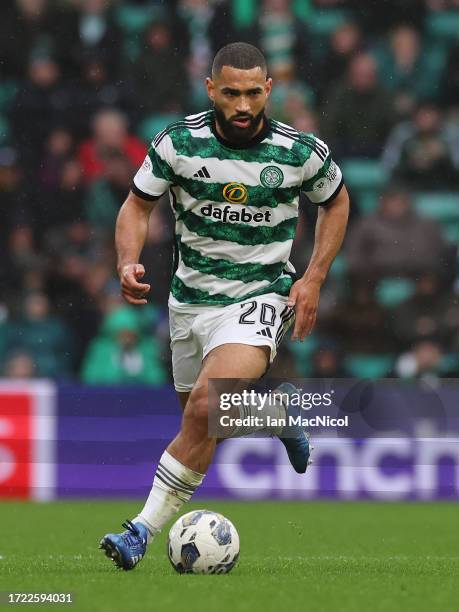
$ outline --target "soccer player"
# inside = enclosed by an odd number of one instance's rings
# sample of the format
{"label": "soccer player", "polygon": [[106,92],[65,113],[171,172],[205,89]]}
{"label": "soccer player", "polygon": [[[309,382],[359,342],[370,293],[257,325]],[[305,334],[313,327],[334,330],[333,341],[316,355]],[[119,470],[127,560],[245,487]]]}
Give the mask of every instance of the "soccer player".
{"label": "soccer player", "polygon": [[[292,338],[303,340],[313,330],[321,286],[341,245],[348,219],[349,201],[340,170],[331,157],[327,145],[314,136],[300,132],[265,115],[265,107],[272,88],[263,54],[251,45],[239,42],[224,46],[216,55],[206,87],[214,108],[170,125],[155,137],[118,216],[115,236],[122,293],[130,304],[144,305],[150,286],[142,282],[145,270],[138,260],[146,237],[149,215],[157,199],[168,190],[176,222],[176,266],[169,299],[170,329],[174,382],[183,410],[181,429],[160,458],[149,497],[139,516],[123,524],[127,531],[102,537],[100,546],[118,566],[129,571],[143,558],[146,548],[165,523],[173,517],[201,483],[214,454],[217,440],[208,433],[208,379],[259,379],[266,371],[284,334],[295,318]],[[306,272],[295,282],[293,266],[288,262],[297,223],[299,194],[302,190],[319,209],[314,249]],[[281,439],[296,472],[306,472],[310,449],[306,434],[299,428],[289,435],[282,429],[268,431]],[[256,428],[244,427],[234,432],[234,436],[251,434]],[[279,412],[289,409],[278,405]]]}

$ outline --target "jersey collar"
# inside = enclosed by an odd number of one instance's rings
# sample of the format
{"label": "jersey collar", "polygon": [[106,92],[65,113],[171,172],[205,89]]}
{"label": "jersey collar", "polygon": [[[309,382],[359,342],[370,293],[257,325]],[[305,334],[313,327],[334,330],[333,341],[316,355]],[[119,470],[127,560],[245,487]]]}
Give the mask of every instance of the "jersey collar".
{"label": "jersey collar", "polygon": [[270,129],[269,121],[265,114],[263,120],[263,126],[259,133],[256,136],[246,143],[242,144],[236,144],[229,141],[220,136],[216,129],[215,120],[215,115],[212,111],[211,131],[219,142],[226,147],[233,149],[246,149],[255,146],[264,140],[268,136]]}

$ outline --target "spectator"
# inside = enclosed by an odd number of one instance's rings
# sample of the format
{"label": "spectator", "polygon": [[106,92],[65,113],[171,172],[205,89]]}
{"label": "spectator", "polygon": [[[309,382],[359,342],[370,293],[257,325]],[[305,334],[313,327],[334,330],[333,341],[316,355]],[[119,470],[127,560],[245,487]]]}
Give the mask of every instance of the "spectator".
{"label": "spectator", "polygon": [[[191,98],[188,103],[190,110],[200,111],[208,104],[207,94],[202,85],[209,72],[212,59],[212,38],[214,25],[213,20],[215,15],[220,12],[225,13],[225,6],[214,0],[180,0],[178,8],[178,16],[174,17],[173,22],[175,26],[175,46],[187,69],[187,84],[190,90]],[[227,29],[231,28],[227,22]]]}
{"label": "spectator", "polygon": [[[426,0],[390,0],[366,0],[363,4],[361,0],[345,0],[345,4],[352,8],[356,19],[363,31],[372,37],[380,36],[394,27],[401,24],[410,24],[420,31],[424,29],[426,14]],[[329,0],[315,0],[315,2],[322,1],[326,2]]]}
{"label": "spectator", "polygon": [[363,40],[362,33],[356,23],[351,21],[347,21],[336,28],[336,29],[331,35],[328,43],[328,47],[322,59],[315,62],[314,79],[313,85],[318,94],[319,100],[323,100],[325,94],[332,86],[337,81],[347,72],[350,61],[363,47]]}
{"label": "spectator", "polygon": [[[63,320],[72,331],[74,338],[74,359],[73,364],[75,372],[79,371],[80,365],[90,341],[95,337],[102,318],[100,303],[104,298],[104,294],[101,290],[96,297],[87,291],[87,277],[90,276],[98,281],[100,277],[99,271],[94,264],[90,265],[89,260],[73,252],[64,250],[60,254],[52,259],[52,273],[47,276],[45,288],[52,304]],[[98,287],[105,285],[107,275]],[[84,225],[79,231],[84,231]]]}
{"label": "spectator", "polygon": [[454,335],[459,328],[459,302],[456,296],[449,293],[442,284],[438,276],[430,273],[424,273],[417,279],[415,292],[413,296],[399,306],[394,313],[394,327],[399,345],[401,350],[406,350],[411,346],[425,340],[435,340],[445,347],[450,347]]}
{"label": "spectator", "polygon": [[375,354],[379,355],[395,352],[395,343],[391,319],[386,309],[377,302],[374,293],[374,284],[365,279],[353,281],[346,299],[341,303],[330,313],[329,317],[322,322],[321,329],[337,341],[345,354]]}
{"label": "spectator", "polygon": [[442,101],[448,108],[457,109],[459,105],[459,38],[449,51],[444,72],[448,76],[442,80],[442,92],[441,97]]}
{"label": "spectator", "polygon": [[416,190],[437,191],[451,191],[459,186],[459,143],[456,132],[448,130],[443,121],[442,115],[438,107],[432,103],[425,103],[418,108],[411,122],[399,124],[391,133],[384,151],[382,161],[388,172],[392,174],[392,179],[403,182],[406,186]]}
{"label": "spectator", "polygon": [[322,131],[324,138],[333,148],[337,156],[363,156],[376,157],[381,154],[382,144],[385,140],[394,120],[393,100],[389,93],[378,81],[375,61],[372,56],[366,53],[360,53],[351,60],[346,78],[330,89],[325,98],[325,108],[322,124]]}
{"label": "spectator", "polygon": [[22,223],[11,228],[8,236],[6,257],[4,261],[5,287],[6,287],[5,294],[13,306],[17,300],[22,304],[22,298],[21,294],[27,276],[33,272],[42,271],[45,264],[43,253],[38,250],[35,238],[32,224]]}
{"label": "spectator", "polygon": [[426,3],[431,11],[435,11],[439,12],[447,10],[455,10],[459,9],[459,0],[427,0]]}
{"label": "spectator", "polygon": [[415,344],[410,351],[401,355],[396,362],[395,367],[395,373],[397,377],[404,378],[430,379],[442,376],[442,362],[444,355],[442,348],[438,343],[430,341],[422,341]]}
{"label": "spectator", "polygon": [[67,159],[72,155],[74,147],[74,142],[73,137],[69,129],[64,125],[55,125],[47,136],[44,153],[40,164],[39,177],[38,181],[40,191],[48,192],[57,189],[60,183],[63,166]]}
{"label": "spectator", "polygon": [[322,342],[312,355],[312,367],[311,378],[345,378],[349,376],[349,374],[343,364],[343,355],[338,345],[334,342]]}
{"label": "spectator", "polygon": [[346,252],[350,273],[360,278],[372,278],[410,276],[415,277],[428,269],[440,274],[447,264],[448,249],[442,237],[440,228],[434,221],[419,217],[412,207],[410,196],[407,192],[399,189],[394,189],[387,192],[382,196],[378,210],[374,213],[358,219],[348,233],[346,244]]}
{"label": "spectator", "polygon": [[388,44],[379,55],[379,72],[381,80],[385,87],[394,93],[396,110],[400,116],[407,116],[413,111],[417,101],[430,98],[438,92],[438,77],[437,72],[430,69],[431,63],[423,49],[420,34],[415,27],[408,25],[399,25],[389,35]]}
{"label": "spectator", "polygon": [[129,190],[133,175],[136,170],[122,153],[117,150],[109,150],[102,156],[103,166],[103,175],[92,183],[89,188],[85,204],[86,208],[86,217],[93,228],[105,235],[112,237],[114,233],[116,219],[121,205],[125,199]]}
{"label": "spectator", "polygon": [[[0,255],[3,262],[7,252],[6,245],[13,227],[19,225],[25,225],[30,223],[31,215],[29,207],[29,191],[21,184],[22,171],[18,161],[18,156],[16,151],[11,147],[4,147],[0,149],[0,197],[1,201],[0,210]],[[0,276],[3,270],[0,267]]]}
{"label": "spectator", "polygon": [[20,317],[9,323],[7,346],[7,351],[21,350],[26,352],[32,356],[37,369],[37,375],[41,377],[60,378],[66,377],[70,374],[73,355],[72,337],[69,330],[60,318],[51,314],[49,299],[45,294],[37,292],[27,296],[24,301],[23,311]]}
{"label": "spectator", "polygon": [[225,2],[216,11],[210,27],[210,34],[213,44],[214,53],[223,45],[238,39],[257,45],[262,49],[266,56],[270,74],[274,71],[279,75],[286,73],[296,79],[311,81],[312,77],[311,57],[308,43],[309,37],[305,24],[294,15],[291,0],[259,0],[259,18],[243,25],[237,22],[234,9],[231,2]]}
{"label": "spectator", "polygon": [[160,362],[159,346],[155,338],[141,336],[141,324],[135,311],[128,307],[123,307],[110,313],[104,321],[100,335],[91,342],[83,364],[82,373],[82,380],[89,384],[142,384],[159,385],[165,383],[166,379],[164,370]]}
{"label": "spectator", "polygon": [[305,25],[293,14],[290,0],[262,0],[260,17],[258,23],[257,39],[266,57],[269,71],[278,75],[289,74],[294,78],[311,80],[311,72],[310,53],[308,45],[308,35]]}
{"label": "spectator", "polygon": [[22,79],[27,76],[30,57],[38,53],[58,57],[61,65],[67,71],[71,69],[71,61],[69,49],[71,48],[73,11],[63,3],[56,3],[46,0],[10,0],[2,3],[2,18],[0,22],[0,73],[4,78]]}
{"label": "spectator", "polygon": [[60,242],[73,223],[78,223],[85,220],[83,205],[86,191],[83,181],[81,168],[77,159],[71,157],[62,162],[58,183],[54,189],[44,190],[36,208],[36,227],[38,236],[42,237],[43,243],[49,241],[52,245],[56,240]]}
{"label": "spectator", "polygon": [[34,169],[43,151],[43,144],[56,123],[66,123],[70,106],[69,90],[62,81],[60,67],[57,60],[48,55],[39,54],[32,57],[28,65],[28,80],[24,81],[19,88],[15,99],[12,114],[12,126],[15,139],[24,163]]}
{"label": "spectator", "polygon": [[144,160],[146,153],[146,146],[136,137],[129,134],[126,117],[116,109],[106,109],[98,112],[93,119],[92,127],[93,131],[92,137],[81,144],[79,151],[79,157],[85,179],[90,182],[101,176],[104,168],[103,159],[109,152],[118,152],[124,154],[129,160],[134,168],[138,168]]}
{"label": "spectator", "polygon": [[173,29],[167,21],[156,21],[148,27],[145,36],[145,45],[132,70],[136,95],[136,102],[143,114],[162,113],[183,113],[190,90],[184,59],[179,53],[179,49],[173,35]]}
{"label": "spectator", "polygon": [[112,81],[116,81],[119,75],[122,47],[122,41],[121,34],[114,20],[111,0],[81,0],[78,4],[79,11],[73,21],[74,28],[71,48],[74,64],[79,67],[78,73],[81,73],[81,66],[87,62],[88,58],[97,56],[105,65]]}
{"label": "spectator", "polygon": [[2,375],[9,379],[31,379],[36,377],[36,367],[32,355],[25,351],[16,351],[7,356],[3,370]]}
{"label": "spectator", "polygon": [[80,70],[79,79],[75,81],[72,90],[72,111],[71,124],[74,132],[86,137],[90,131],[90,118],[101,110],[112,107],[116,107],[126,114],[132,121],[137,119],[141,110],[137,107],[138,103],[137,99],[133,99],[133,95],[124,79],[117,79],[116,74],[111,71],[110,63],[105,57],[94,52],[94,54],[87,54],[84,59],[80,60]]}

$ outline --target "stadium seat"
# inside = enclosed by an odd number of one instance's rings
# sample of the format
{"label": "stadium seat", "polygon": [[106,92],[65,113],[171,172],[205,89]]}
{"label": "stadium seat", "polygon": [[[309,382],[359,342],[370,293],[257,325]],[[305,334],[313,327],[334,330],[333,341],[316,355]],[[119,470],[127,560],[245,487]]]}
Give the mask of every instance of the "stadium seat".
{"label": "stadium seat", "polygon": [[170,114],[155,114],[147,117],[141,122],[137,129],[137,134],[145,143],[150,143],[153,137],[171,123],[180,119],[180,115]]}
{"label": "stadium seat", "polygon": [[319,344],[318,338],[313,334],[304,342],[292,342],[290,338],[292,329],[286,335],[286,339],[285,343],[290,352],[293,354],[298,373],[303,377],[311,376],[312,371],[312,356]]}
{"label": "stadium seat", "polygon": [[142,40],[142,34],[148,24],[163,15],[163,10],[157,6],[146,6],[144,5],[138,6],[127,4],[120,4],[115,11],[115,18],[118,25],[123,32],[124,36],[123,52],[124,56],[127,60],[134,61],[140,53]]}
{"label": "stadium seat", "polygon": [[382,188],[387,178],[384,170],[379,161],[367,159],[354,158],[343,160],[341,166],[346,183],[352,188],[356,190],[376,190]]}
{"label": "stadium seat", "polygon": [[313,10],[308,19],[308,24],[313,34],[317,37],[327,37],[343,23],[346,21],[347,14],[345,10],[335,9],[330,9],[326,10]]}
{"label": "stadium seat", "polygon": [[456,375],[459,368],[459,357],[454,353],[449,353],[443,356],[440,366],[441,373],[444,377],[448,377],[448,374],[451,373]]}
{"label": "stadium seat", "polygon": [[352,377],[373,379],[387,377],[392,369],[394,362],[394,357],[391,355],[379,355],[353,354],[345,358],[345,364]]}
{"label": "stadium seat", "polygon": [[430,193],[419,193],[415,195],[415,206],[418,213],[422,215],[436,220],[441,223],[446,223],[450,221],[454,221],[459,222],[459,193],[443,193],[434,192]]}
{"label": "stadium seat", "polygon": [[451,42],[457,37],[459,30],[459,12],[455,11],[440,11],[435,13],[431,13],[428,17],[427,22],[427,28],[428,34],[439,42],[445,42],[449,39]]}
{"label": "stadium seat", "polygon": [[455,245],[459,244],[459,223],[456,221],[450,222],[444,227],[444,236],[447,241]]}
{"label": "stadium seat", "polygon": [[257,16],[257,0],[232,0],[232,12],[234,23],[237,29],[250,28],[253,24]]}
{"label": "stadium seat", "polygon": [[355,192],[358,197],[358,207],[360,212],[364,214],[369,214],[374,212],[378,206],[378,202],[381,191],[379,190],[365,190],[359,193]]}
{"label": "stadium seat", "polygon": [[13,81],[5,81],[0,83],[0,112],[6,112],[10,110],[17,92],[17,84]]}
{"label": "stadium seat", "polygon": [[415,208],[420,215],[433,219],[442,225],[446,239],[451,242],[457,242],[459,238],[459,194],[454,192],[448,193],[443,193],[433,192],[431,193],[418,193],[415,197]]}
{"label": "stadium seat", "polygon": [[334,260],[329,272],[329,276],[334,279],[341,279],[346,276],[347,268],[347,263],[345,258],[342,253],[339,253]]}
{"label": "stadium seat", "polygon": [[379,303],[384,306],[389,308],[394,307],[405,301],[413,295],[415,288],[414,280],[401,278],[386,278],[379,282],[376,288],[376,297]]}
{"label": "stadium seat", "polygon": [[158,11],[158,7],[143,5],[139,6],[123,3],[118,5],[115,14],[116,22],[126,35],[138,34],[143,31],[156,15]]}

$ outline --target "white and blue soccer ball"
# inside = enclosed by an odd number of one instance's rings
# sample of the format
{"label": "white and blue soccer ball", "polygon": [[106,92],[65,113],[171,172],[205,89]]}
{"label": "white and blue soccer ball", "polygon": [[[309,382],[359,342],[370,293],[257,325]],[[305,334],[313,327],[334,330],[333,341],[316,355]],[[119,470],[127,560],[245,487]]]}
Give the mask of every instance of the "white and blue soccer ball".
{"label": "white and blue soccer ball", "polygon": [[180,573],[209,574],[217,574],[228,573],[235,565],[239,557],[240,545],[239,536],[236,529],[229,519],[218,513],[207,510],[195,510],[184,515],[177,520],[169,532],[168,545],[168,556],[175,570]]}

